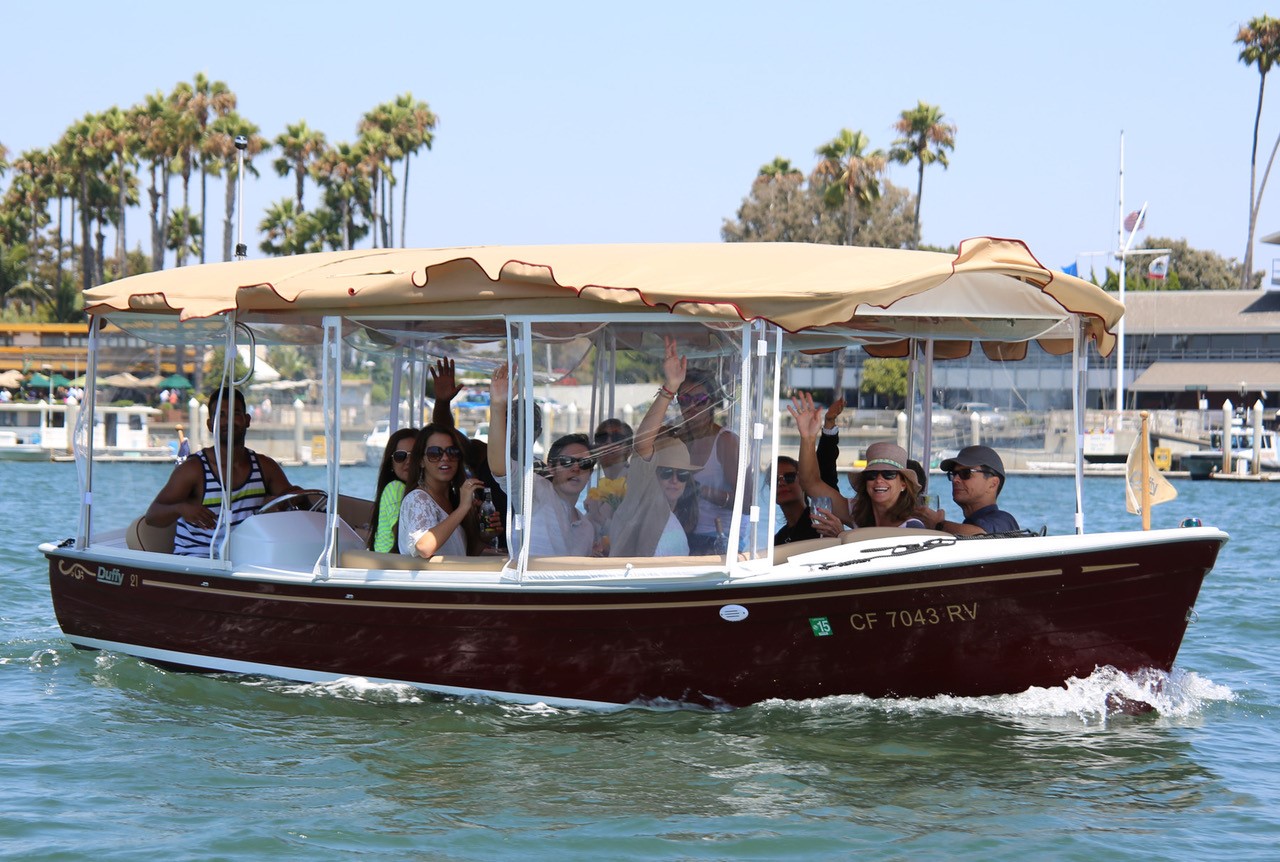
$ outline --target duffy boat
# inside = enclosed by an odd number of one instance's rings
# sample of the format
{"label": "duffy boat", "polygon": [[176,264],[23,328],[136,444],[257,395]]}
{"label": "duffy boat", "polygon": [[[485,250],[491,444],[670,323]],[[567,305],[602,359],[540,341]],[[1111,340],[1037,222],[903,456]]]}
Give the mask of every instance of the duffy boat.
{"label": "duffy boat", "polygon": [[[664,338],[671,337],[720,392],[709,407],[741,443],[721,552],[677,557],[542,557],[531,554],[534,411],[516,421],[507,534],[511,555],[413,558],[364,550],[372,488],[351,488],[332,462],[312,510],[262,512],[237,527],[203,559],[172,555],[172,535],[135,519],[126,530],[99,528],[105,512],[141,514],[146,501],[115,498],[94,484],[91,453],[83,451],[81,516],[74,538],[45,545],[54,611],[69,642],[183,668],[319,681],[358,677],[454,695],[594,708],[681,703],[728,709],[778,697],[988,695],[1056,685],[1108,665],[1127,673],[1172,668],[1200,587],[1228,535],[1212,527],[1086,534],[1080,505],[1081,471],[1077,457],[1075,534],[960,538],[925,530],[864,528],[834,538],[773,545],[779,515],[774,499],[785,363],[796,353],[858,347],[875,356],[912,357],[912,391],[930,393],[930,363],[978,349],[1008,360],[1042,349],[1070,357],[1077,383],[1077,440],[1083,439],[1082,386],[1091,349],[1110,351],[1123,307],[1096,286],[1044,267],[1016,240],[974,239],[956,254],[793,244],[617,245],[346,251],[182,268],[126,278],[88,291],[85,310],[147,341],[171,343],[321,345],[328,452],[339,451],[342,359],[354,350],[394,360],[393,404],[399,404],[399,371],[444,355],[481,374],[511,362],[511,401],[532,403],[539,384],[569,376],[594,385],[587,426],[627,411],[614,395],[622,384],[660,386]],[[921,449],[930,452],[927,397]]]}

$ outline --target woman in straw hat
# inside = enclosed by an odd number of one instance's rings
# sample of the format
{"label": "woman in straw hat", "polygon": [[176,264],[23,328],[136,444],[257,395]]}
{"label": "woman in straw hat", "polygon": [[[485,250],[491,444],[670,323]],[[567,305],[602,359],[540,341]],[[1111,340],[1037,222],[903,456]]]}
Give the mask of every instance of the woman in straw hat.
{"label": "woman in straw hat", "polygon": [[916,475],[909,465],[906,451],[895,443],[888,441],[878,441],[867,447],[865,468],[851,479],[856,494],[852,502],[847,500],[834,488],[821,479],[816,454],[816,443],[823,419],[823,412],[815,407],[811,395],[800,392],[788,408],[796,422],[801,438],[799,464],[800,479],[806,494],[812,497],[825,496],[832,499],[834,518],[851,527],[924,527],[923,523],[913,517],[921,487]]}

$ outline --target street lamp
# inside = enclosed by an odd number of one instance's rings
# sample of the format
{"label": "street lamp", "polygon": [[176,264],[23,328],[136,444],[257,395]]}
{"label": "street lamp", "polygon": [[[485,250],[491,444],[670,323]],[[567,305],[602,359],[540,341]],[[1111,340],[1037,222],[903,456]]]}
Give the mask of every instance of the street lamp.
{"label": "street lamp", "polygon": [[42,366],[42,370],[44,370],[48,383],[49,395],[48,402],[51,406],[53,403],[53,393],[52,366],[48,363],[44,363]]}

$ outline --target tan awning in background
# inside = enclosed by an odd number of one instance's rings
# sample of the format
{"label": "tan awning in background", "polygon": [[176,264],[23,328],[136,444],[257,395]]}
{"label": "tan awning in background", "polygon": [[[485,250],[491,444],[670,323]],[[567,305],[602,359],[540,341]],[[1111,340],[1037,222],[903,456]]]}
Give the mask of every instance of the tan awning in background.
{"label": "tan awning in background", "polygon": [[1247,393],[1263,390],[1280,392],[1280,362],[1267,362],[1159,361],[1150,366],[1128,387],[1134,392],[1162,392],[1204,390],[1227,392],[1238,391],[1242,386]]}

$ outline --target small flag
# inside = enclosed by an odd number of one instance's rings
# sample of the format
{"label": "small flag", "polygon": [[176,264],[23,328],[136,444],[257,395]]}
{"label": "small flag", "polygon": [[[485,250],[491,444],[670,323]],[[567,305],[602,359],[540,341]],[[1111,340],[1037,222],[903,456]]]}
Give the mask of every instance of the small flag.
{"label": "small flag", "polygon": [[[1142,470],[1142,435],[1138,434],[1135,438],[1126,461],[1126,508],[1130,514],[1141,514],[1143,505]],[[1151,506],[1172,500],[1177,497],[1177,491],[1173,486],[1157,469],[1152,458],[1148,454],[1148,492]]]}
{"label": "small flag", "polygon": [[1167,276],[1170,259],[1170,255],[1163,255],[1152,260],[1148,268],[1147,274],[1148,278],[1160,280],[1164,280]]}
{"label": "small flag", "polygon": [[1061,268],[1061,271],[1069,275],[1078,277],[1078,266],[1076,262],[1075,262]]}
{"label": "small flag", "polygon": [[1142,229],[1145,224],[1145,212],[1134,211],[1125,217],[1124,222],[1124,230],[1131,233],[1137,229]]}

